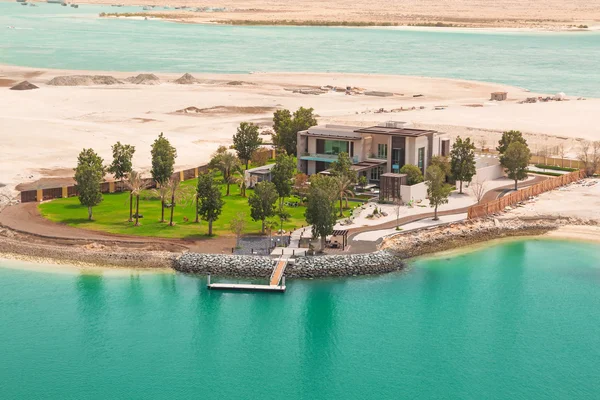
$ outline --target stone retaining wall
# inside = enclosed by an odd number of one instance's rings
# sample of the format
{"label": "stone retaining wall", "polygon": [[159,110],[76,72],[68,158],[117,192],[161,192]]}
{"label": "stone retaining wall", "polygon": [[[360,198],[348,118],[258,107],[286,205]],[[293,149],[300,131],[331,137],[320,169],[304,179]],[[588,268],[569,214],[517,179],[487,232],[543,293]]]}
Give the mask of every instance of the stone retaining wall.
{"label": "stone retaining wall", "polygon": [[449,224],[439,227],[429,228],[412,232],[401,233],[388,238],[381,244],[381,248],[391,251],[403,259],[454,249],[496,239],[521,236],[534,236],[541,235],[564,225],[596,225],[597,221],[574,219],[576,218],[544,218],[540,217],[528,219],[521,219],[513,218],[499,219],[491,218]]}
{"label": "stone retaining wall", "polygon": [[[400,258],[387,251],[380,251],[373,253],[367,254],[302,257],[297,258],[286,267],[285,276],[292,278],[336,277],[360,275],[379,274],[402,269],[403,264]],[[195,253],[185,253],[175,261],[174,268],[181,272],[201,274],[211,274],[223,276],[242,277],[269,278],[277,260],[269,257],[234,255],[203,254]]]}

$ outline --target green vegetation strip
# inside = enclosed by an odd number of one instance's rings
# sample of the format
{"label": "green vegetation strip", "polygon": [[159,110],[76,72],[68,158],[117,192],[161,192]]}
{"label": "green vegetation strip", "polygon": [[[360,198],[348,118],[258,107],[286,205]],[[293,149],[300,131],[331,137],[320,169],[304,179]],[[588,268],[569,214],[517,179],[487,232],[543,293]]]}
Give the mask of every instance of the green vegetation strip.
{"label": "green vegetation strip", "polygon": [[566,171],[570,172],[577,171],[577,169],[575,168],[570,168],[557,166],[553,165],[539,164],[535,164],[535,166],[536,168],[553,170],[560,171]]}
{"label": "green vegetation strip", "polygon": [[[147,190],[140,198],[140,213],[143,217],[138,227],[127,221],[129,214],[129,192],[121,193],[105,194],[102,202],[93,209],[93,221],[87,221],[87,207],[80,205],[78,197],[59,199],[40,204],[39,208],[42,215],[52,221],[75,227],[112,233],[154,237],[177,238],[202,238],[207,236],[208,224],[205,220],[195,224],[195,204],[191,200],[184,204],[178,204],[174,210],[174,218],[175,226],[167,225],[171,209],[165,209],[165,223],[159,222],[161,213],[161,202]],[[240,196],[239,186],[231,185],[229,196],[225,196],[225,185],[220,185],[221,190],[225,204],[218,220],[213,223],[214,235],[233,235],[229,226],[231,220],[239,212],[245,212],[247,223],[245,229],[246,234],[260,234],[261,221],[252,221],[250,217],[250,210],[247,197]],[[298,206],[285,208],[290,215],[289,220],[283,223],[283,227],[287,232],[306,224],[304,217],[305,207]],[[196,186],[198,180],[194,179],[182,183],[182,186]],[[298,202],[299,198],[291,197],[286,201],[293,202]],[[245,192],[249,196],[253,191],[249,189]],[[276,217],[271,220],[280,223]]]}
{"label": "green vegetation strip", "polygon": [[553,176],[561,176],[564,174],[552,172],[548,172],[533,170],[529,170],[528,168],[527,172],[529,173],[542,175]]}

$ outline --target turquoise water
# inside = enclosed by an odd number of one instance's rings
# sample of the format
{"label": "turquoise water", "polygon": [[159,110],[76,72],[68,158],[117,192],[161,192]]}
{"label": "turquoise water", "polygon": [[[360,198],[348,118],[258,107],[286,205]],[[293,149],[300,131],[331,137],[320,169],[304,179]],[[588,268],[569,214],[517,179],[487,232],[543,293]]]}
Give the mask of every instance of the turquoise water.
{"label": "turquoise water", "polygon": [[[159,21],[99,19],[99,12],[142,11],[139,7],[122,8],[83,5],[78,9],[52,4],[41,4],[37,7],[24,7],[15,2],[0,2],[0,63],[37,67],[92,70],[239,73],[254,71],[344,72],[412,75],[455,78],[496,82],[524,87],[534,91],[552,93],[563,91],[570,95],[600,96],[600,32],[540,33],[488,33],[461,31],[416,31],[380,29],[309,27],[244,27],[179,24]],[[13,25],[18,29],[5,29]]]}
{"label": "turquoise water", "polygon": [[407,272],[376,277],[312,281],[292,281],[284,295],[208,292],[203,279],[179,274],[139,274],[127,272],[120,276],[58,274],[0,268],[0,399],[172,399],[176,398],[259,399],[597,399],[600,392],[598,369],[600,362],[600,247],[590,244],[528,240],[496,245],[479,251],[450,258],[418,260]]}

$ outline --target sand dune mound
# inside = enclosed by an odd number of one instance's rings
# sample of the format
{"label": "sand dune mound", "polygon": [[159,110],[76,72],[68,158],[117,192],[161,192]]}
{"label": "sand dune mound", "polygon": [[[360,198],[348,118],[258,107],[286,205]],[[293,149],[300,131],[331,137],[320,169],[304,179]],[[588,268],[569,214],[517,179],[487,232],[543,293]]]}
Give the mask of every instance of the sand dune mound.
{"label": "sand dune mound", "polygon": [[176,111],[176,113],[183,114],[202,114],[206,115],[227,114],[261,114],[271,112],[275,110],[275,107],[253,106],[240,107],[236,106],[218,106],[207,108],[199,108],[192,106]]}
{"label": "sand dune mound", "polygon": [[126,79],[127,82],[135,84],[151,85],[155,85],[160,84],[160,80],[156,75],[152,74],[139,74],[138,76],[132,77]]}
{"label": "sand dune mound", "polygon": [[74,75],[70,76],[59,76],[52,79],[46,84],[53,86],[81,86],[104,85],[109,85],[122,84],[122,82],[111,76],[95,75]]}
{"label": "sand dune mound", "polygon": [[198,82],[198,80],[188,73],[186,73],[181,77],[174,81],[174,83],[181,84],[193,84]]}
{"label": "sand dune mound", "polygon": [[27,81],[24,81],[10,88],[10,90],[29,90],[38,89],[38,86],[34,85]]}

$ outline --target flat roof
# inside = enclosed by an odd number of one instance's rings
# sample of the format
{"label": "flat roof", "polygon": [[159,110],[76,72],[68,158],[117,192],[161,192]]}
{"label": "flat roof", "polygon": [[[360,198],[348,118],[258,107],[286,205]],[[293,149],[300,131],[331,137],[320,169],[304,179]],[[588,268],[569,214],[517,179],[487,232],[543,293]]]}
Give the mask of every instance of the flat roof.
{"label": "flat roof", "polygon": [[367,128],[362,128],[354,131],[360,133],[376,134],[391,135],[409,137],[417,137],[426,135],[430,133],[436,133],[437,131],[432,130],[428,130],[409,128],[398,128],[378,126],[375,126]]}
{"label": "flat roof", "polygon": [[407,174],[391,173],[385,173],[380,175],[382,177],[402,178],[407,176]]}
{"label": "flat roof", "polygon": [[354,139],[358,140],[363,137],[358,133],[356,133],[356,129],[359,129],[359,127],[350,126],[330,125],[326,125],[324,126],[317,126],[311,127],[307,130],[300,133],[311,136],[315,136],[331,138],[335,138]]}

